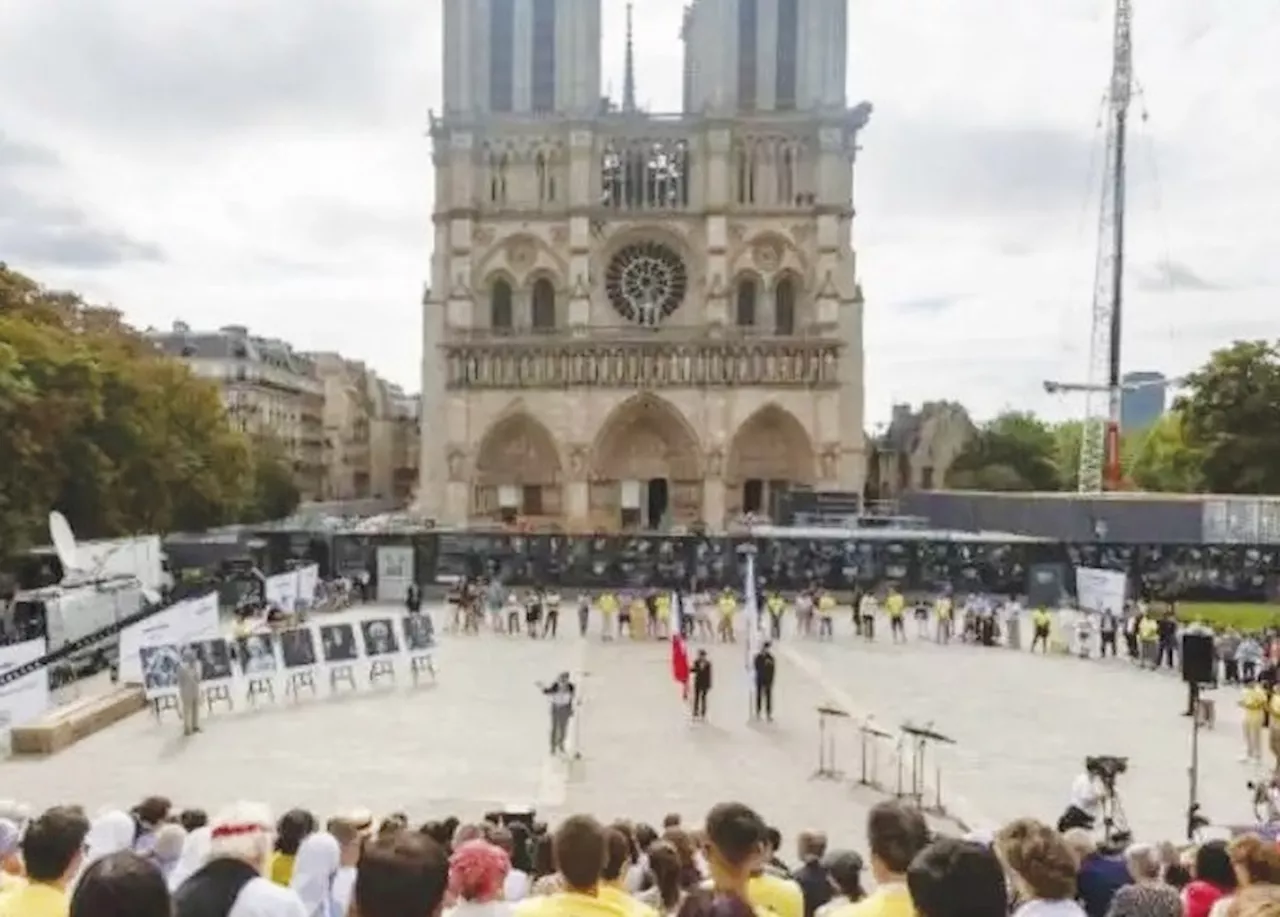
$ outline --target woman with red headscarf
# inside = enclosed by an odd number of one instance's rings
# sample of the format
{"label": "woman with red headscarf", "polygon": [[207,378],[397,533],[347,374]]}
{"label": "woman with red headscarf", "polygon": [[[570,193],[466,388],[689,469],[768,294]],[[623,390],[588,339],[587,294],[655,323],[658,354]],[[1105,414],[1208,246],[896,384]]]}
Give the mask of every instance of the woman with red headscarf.
{"label": "woman with red headscarf", "polygon": [[511,917],[511,905],[503,899],[504,880],[511,867],[508,855],[499,847],[481,839],[464,841],[454,849],[449,861],[449,894],[454,903],[448,917]]}

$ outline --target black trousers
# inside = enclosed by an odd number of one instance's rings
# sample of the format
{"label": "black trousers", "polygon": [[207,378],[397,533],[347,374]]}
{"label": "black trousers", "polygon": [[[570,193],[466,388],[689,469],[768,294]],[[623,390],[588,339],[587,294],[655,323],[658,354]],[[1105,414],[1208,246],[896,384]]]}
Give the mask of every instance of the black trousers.
{"label": "black trousers", "polygon": [[1116,631],[1103,631],[1101,634],[1100,655],[1104,657],[1107,655],[1108,648],[1110,648],[1110,653],[1113,657],[1117,655],[1116,636]]}
{"label": "black trousers", "polygon": [[755,688],[755,713],[757,717],[763,715],[771,719],[772,715],[773,699],[772,693],[773,689],[773,682],[762,683],[756,681]]}
{"label": "black trousers", "polygon": [[1061,833],[1076,828],[1093,829],[1096,820],[1077,806],[1069,806],[1059,820],[1056,829]]}
{"label": "black trousers", "polygon": [[707,704],[709,688],[700,688],[695,686],[694,691],[692,714],[696,718],[705,718],[707,711]]}

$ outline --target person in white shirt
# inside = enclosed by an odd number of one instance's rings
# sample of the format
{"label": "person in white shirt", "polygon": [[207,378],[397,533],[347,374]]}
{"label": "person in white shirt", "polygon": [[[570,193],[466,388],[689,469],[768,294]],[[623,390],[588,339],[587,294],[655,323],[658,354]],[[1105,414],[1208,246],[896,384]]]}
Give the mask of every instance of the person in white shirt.
{"label": "person in white shirt", "polygon": [[538,685],[550,702],[550,748],[551,754],[563,754],[568,733],[568,726],[574,710],[576,690],[568,672],[562,672],[550,686]]}
{"label": "person in white shirt", "polygon": [[1086,761],[1086,770],[1077,776],[1072,782],[1068,806],[1058,823],[1058,832],[1064,832],[1074,828],[1092,829],[1096,824],[1103,802],[1107,795],[1106,789],[1101,779],[1089,769]]}

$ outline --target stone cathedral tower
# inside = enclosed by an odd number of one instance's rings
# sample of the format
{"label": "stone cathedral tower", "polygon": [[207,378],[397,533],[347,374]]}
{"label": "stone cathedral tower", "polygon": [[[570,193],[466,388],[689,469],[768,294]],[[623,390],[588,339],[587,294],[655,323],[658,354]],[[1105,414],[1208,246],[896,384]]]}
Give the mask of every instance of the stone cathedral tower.
{"label": "stone cathedral tower", "polygon": [[769,513],[785,489],[801,486],[861,492],[864,483],[862,305],[851,244],[853,159],[871,106],[846,101],[847,0],[693,0],[685,15],[684,111],[672,114],[637,112],[629,33],[623,98],[617,105],[601,99],[601,0],[444,0],[444,112],[433,118],[435,205],[431,288],[425,302],[420,510],[445,526],[517,516],[574,530],[657,529],[703,522],[714,531],[746,512]]}

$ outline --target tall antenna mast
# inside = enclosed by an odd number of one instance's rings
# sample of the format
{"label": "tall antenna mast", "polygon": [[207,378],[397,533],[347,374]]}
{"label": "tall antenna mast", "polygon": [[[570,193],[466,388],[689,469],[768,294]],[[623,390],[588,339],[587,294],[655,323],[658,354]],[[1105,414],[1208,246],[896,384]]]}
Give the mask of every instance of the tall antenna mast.
{"label": "tall antenna mast", "polygon": [[628,2],[626,9],[626,37],[622,110],[630,114],[636,112],[636,95],[633,32],[633,4]]}
{"label": "tall antenna mast", "polygon": [[[1092,314],[1092,326],[1086,414],[1082,430],[1078,491],[1086,494],[1118,489],[1123,485],[1120,452],[1122,307],[1123,299],[1128,117],[1133,88],[1132,31],[1132,0],[1117,0],[1114,26],[1112,74],[1108,93],[1105,167],[1099,226],[1098,253]],[[1102,411],[1104,393],[1106,410]]]}

